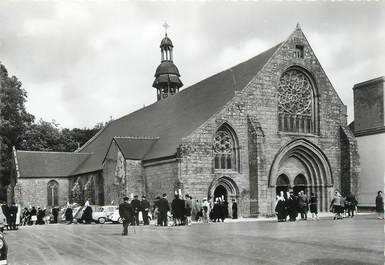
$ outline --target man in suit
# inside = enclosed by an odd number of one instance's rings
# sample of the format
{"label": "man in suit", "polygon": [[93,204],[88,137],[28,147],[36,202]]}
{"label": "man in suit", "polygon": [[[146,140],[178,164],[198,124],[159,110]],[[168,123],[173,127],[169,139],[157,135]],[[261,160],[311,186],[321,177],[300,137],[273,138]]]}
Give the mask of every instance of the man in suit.
{"label": "man in suit", "polygon": [[144,225],[149,225],[149,219],[148,215],[150,207],[150,203],[146,200],[146,196],[143,195],[142,198],[140,205],[141,211],[142,211],[143,221]]}
{"label": "man in suit", "polygon": [[134,221],[133,225],[139,225],[139,213],[141,209],[141,204],[138,198],[138,195],[135,195],[133,200],[131,201],[131,205],[134,212],[134,218],[133,222]]}
{"label": "man in suit", "polygon": [[129,202],[129,198],[128,197],[124,197],[123,200],[123,204],[122,202],[119,206],[119,214],[123,222],[123,230],[122,235],[125,236],[127,235],[128,231],[128,226],[131,222],[133,214],[133,210],[132,207]]}
{"label": "man in suit", "polygon": [[160,224],[162,226],[167,226],[168,224],[167,213],[170,209],[169,204],[167,198],[167,194],[164,193],[162,197],[159,201],[159,213],[161,221]]}

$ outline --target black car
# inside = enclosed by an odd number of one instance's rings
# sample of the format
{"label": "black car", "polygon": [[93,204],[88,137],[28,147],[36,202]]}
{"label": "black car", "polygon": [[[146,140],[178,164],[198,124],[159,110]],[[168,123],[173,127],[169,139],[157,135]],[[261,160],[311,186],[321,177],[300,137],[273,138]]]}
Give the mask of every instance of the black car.
{"label": "black car", "polygon": [[0,232],[0,265],[6,265],[7,263],[7,254],[8,248],[5,239],[4,234]]}

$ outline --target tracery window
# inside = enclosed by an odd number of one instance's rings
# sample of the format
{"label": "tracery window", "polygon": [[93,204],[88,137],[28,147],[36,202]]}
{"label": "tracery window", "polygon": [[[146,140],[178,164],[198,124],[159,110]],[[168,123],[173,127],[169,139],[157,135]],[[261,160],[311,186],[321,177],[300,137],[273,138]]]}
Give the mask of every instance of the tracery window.
{"label": "tracery window", "polygon": [[58,197],[58,193],[59,185],[57,181],[53,180],[52,180],[48,182],[47,187],[47,205],[52,207],[60,205],[59,204]]}
{"label": "tracery window", "polygon": [[236,143],[235,134],[226,126],[222,126],[216,133],[214,139],[213,147],[214,151],[214,169],[225,169],[238,170],[238,148]]}
{"label": "tracery window", "polygon": [[313,99],[314,90],[311,80],[302,72],[296,69],[292,69],[287,71],[281,76],[278,88],[278,113],[279,121],[278,123],[280,131],[298,132],[309,133],[314,133],[314,106]]}

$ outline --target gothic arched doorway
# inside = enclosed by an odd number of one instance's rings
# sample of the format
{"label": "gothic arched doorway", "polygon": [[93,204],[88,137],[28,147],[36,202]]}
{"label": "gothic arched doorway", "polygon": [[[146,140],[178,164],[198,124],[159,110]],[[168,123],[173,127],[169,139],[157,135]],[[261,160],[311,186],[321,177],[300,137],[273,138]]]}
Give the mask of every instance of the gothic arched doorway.
{"label": "gothic arched doorway", "polygon": [[217,198],[221,198],[222,200],[227,202],[228,201],[227,198],[228,200],[227,192],[226,188],[222,185],[219,185],[215,188],[214,193],[214,201]]}
{"label": "gothic arched doorway", "polygon": [[293,192],[297,195],[300,191],[304,191],[305,194],[307,194],[307,181],[304,175],[302,174],[300,174],[295,177],[294,182]]}
{"label": "gothic arched doorway", "polygon": [[288,176],[284,174],[282,174],[277,178],[276,187],[276,195],[279,195],[282,190],[285,194],[289,189],[289,186],[290,184]]}
{"label": "gothic arched doorway", "polygon": [[[225,177],[225,176],[214,180],[211,184],[209,188],[208,195],[208,200],[212,200],[213,201],[217,198],[221,198],[227,206],[227,210],[226,212],[228,216],[231,212],[233,199],[237,200],[239,196],[239,192],[238,188],[236,184],[230,177]],[[239,208],[239,203],[238,206]]]}
{"label": "gothic arched doorway", "polygon": [[[330,195],[333,188],[333,181],[331,168],[327,158],[321,149],[307,139],[297,139],[282,147],[275,157],[270,170],[269,185],[272,188],[277,188],[278,183],[282,184],[281,176],[283,171],[287,175],[290,182],[289,186],[293,187],[293,192],[297,193],[301,190],[309,194],[312,192],[318,197],[318,206],[321,211],[327,211],[330,204],[331,199]],[[271,199],[274,200],[273,196]]]}

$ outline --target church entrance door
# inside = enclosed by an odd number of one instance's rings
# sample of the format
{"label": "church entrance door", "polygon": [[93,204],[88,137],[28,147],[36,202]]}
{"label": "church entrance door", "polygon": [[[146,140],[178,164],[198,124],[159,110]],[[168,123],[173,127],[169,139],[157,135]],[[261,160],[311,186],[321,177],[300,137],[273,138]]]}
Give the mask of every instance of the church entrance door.
{"label": "church entrance door", "polygon": [[[234,181],[229,177],[224,176],[214,180],[211,184],[209,188],[208,198],[212,201],[212,203],[217,199],[215,198],[220,198],[223,202],[225,205],[225,214],[227,218],[230,214],[231,216],[232,203],[233,199],[237,200],[239,196],[239,193],[238,188]],[[239,203],[238,206],[239,208]]]}
{"label": "church entrance door", "polygon": [[216,198],[220,198],[222,201],[227,202],[227,191],[225,187],[221,185],[219,185],[215,188],[214,195],[214,200],[216,200]]}
{"label": "church entrance door", "polygon": [[289,186],[290,184],[288,176],[284,174],[282,174],[277,178],[276,187],[276,195],[280,195],[280,192],[283,191],[285,195],[289,190]]}

